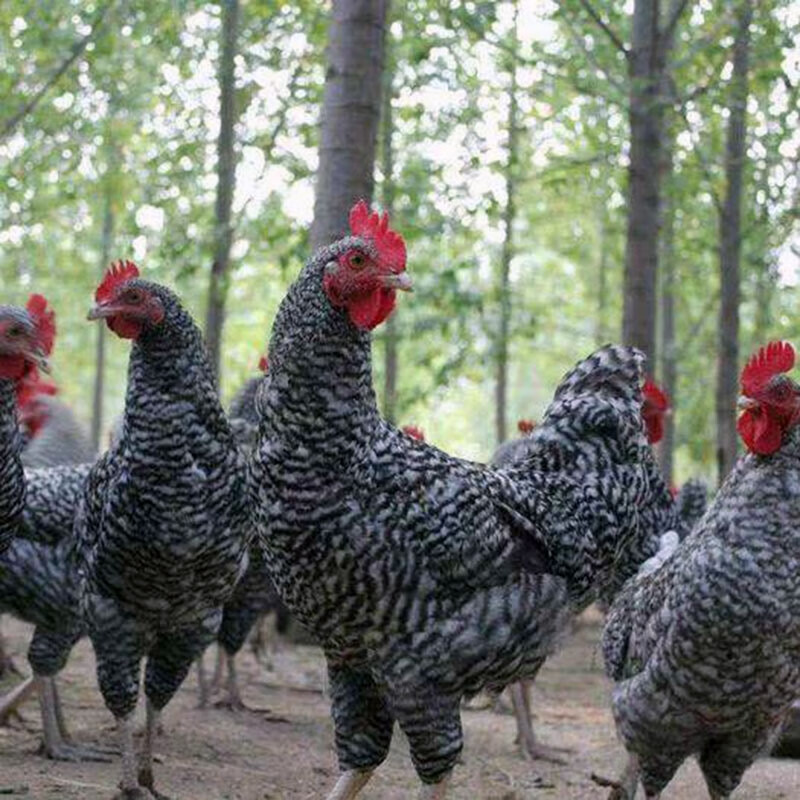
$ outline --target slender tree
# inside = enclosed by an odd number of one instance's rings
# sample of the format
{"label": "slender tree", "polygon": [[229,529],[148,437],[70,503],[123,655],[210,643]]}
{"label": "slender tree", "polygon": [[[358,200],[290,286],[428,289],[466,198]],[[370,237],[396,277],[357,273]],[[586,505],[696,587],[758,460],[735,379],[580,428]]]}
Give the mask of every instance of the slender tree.
{"label": "slender tree", "polygon": [[729,91],[730,95],[725,157],[725,194],[719,222],[719,267],[721,296],[718,330],[718,365],[716,398],[718,479],[721,483],[733,467],[737,456],[736,414],[739,350],[739,327],[742,187],[746,148],[749,55],[753,7],[752,0],[742,0],[737,9],[737,19],[732,58],[733,68]]}
{"label": "slender tree", "polygon": [[519,137],[519,106],[517,68],[518,64],[518,4],[515,2],[512,33],[508,55],[509,72],[506,164],[504,168],[504,178],[506,193],[506,202],[503,211],[503,240],[500,256],[498,280],[499,318],[495,346],[495,420],[497,444],[504,442],[507,436],[508,357],[511,314],[510,269],[514,253],[514,227],[516,212],[516,198],[518,187]]}
{"label": "slender tree", "polygon": [[[392,214],[394,210],[395,189],[394,160],[394,119],[393,115],[395,56],[390,37],[387,33],[383,85],[381,120],[381,167],[382,173],[381,202],[384,210]],[[384,395],[383,412],[385,417],[389,422],[396,423],[397,413],[398,343],[397,316],[400,310],[396,308],[384,326]],[[387,8],[387,19],[390,12]]]}
{"label": "slender tree", "polygon": [[319,154],[314,214],[311,236],[312,249],[327,244],[346,231],[348,211],[357,199],[372,200],[377,136],[381,107],[381,93],[388,0],[333,0],[328,36],[327,67],[321,122]]}
{"label": "slender tree", "polygon": [[[95,360],[95,369],[91,426],[91,441],[95,450],[99,452],[103,425],[103,402],[105,386],[105,325],[98,325],[96,329]],[[101,242],[100,275],[107,269],[111,256],[115,218],[113,193],[110,181],[106,178],[104,189],[103,204],[104,202]],[[114,169],[110,162],[107,169]]]}
{"label": "slender tree", "polygon": [[235,96],[235,66],[239,21],[239,0],[221,0],[222,21],[219,71],[220,103],[220,123],[217,147],[217,188],[215,208],[214,254],[209,283],[205,331],[211,362],[219,381],[222,337],[225,315],[225,306],[233,231],[231,217],[233,197],[235,186],[235,127],[237,119]]}

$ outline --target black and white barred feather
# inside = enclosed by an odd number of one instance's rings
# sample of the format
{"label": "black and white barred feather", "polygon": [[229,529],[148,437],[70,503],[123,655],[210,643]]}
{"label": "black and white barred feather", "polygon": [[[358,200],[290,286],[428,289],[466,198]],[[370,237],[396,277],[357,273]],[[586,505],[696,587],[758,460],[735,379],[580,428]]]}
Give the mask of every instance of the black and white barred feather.
{"label": "black and white barred feather", "polygon": [[282,302],[271,336],[269,385],[259,394],[260,442],[253,464],[259,526],[267,564],[288,607],[321,642],[328,660],[339,763],[346,769],[374,767],[385,758],[394,719],[407,734],[415,767],[424,781],[437,781],[453,767],[462,743],[458,705],[464,694],[534,675],[560,638],[574,610],[586,604],[604,587],[610,591],[635,571],[639,559],[654,552],[657,539],[650,458],[641,420],[642,355],[631,348],[605,347],[566,375],[546,418],[535,434],[539,446],[529,459],[509,469],[496,471],[451,457],[396,430],[379,418],[372,385],[369,337],[329,304],[321,286],[324,264],[359,242],[351,237],[316,254]]}
{"label": "black and white barred feather", "polygon": [[122,436],[90,472],[76,526],[83,576],[83,602],[98,661],[98,676],[106,704],[117,717],[127,716],[136,703],[140,659],[149,656],[145,686],[147,696],[158,710],[166,704],[183,681],[190,666],[217,633],[224,604],[244,570],[249,539],[247,469],[221,405],[201,334],[172,291],[138,278],[127,285],[157,297],[165,313],[159,325],[147,324],[132,346]]}
{"label": "black and white barred feather", "polygon": [[25,484],[22,464],[20,459],[21,439],[17,419],[15,384],[12,380],[0,379],[0,554],[6,551],[17,532],[25,500]]}
{"label": "black and white barred feather", "polygon": [[55,397],[42,394],[35,399],[44,417],[43,425],[33,438],[29,439],[22,454],[22,462],[26,469],[92,463],[97,455],[84,428],[67,405]]}
{"label": "black and white barred feather", "polygon": [[684,759],[696,755],[713,797],[726,797],[735,789],[748,766],[769,746],[800,690],[800,430],[793,430],[779,451],[768,458],[751,455],[742,458],[695,529],[657,571],[631,580],[611,609],[602,640],[607,674],[617,682],[612,700],[617,727],[628,750],[638,756],[642,781],[649,796],[662,791]]}

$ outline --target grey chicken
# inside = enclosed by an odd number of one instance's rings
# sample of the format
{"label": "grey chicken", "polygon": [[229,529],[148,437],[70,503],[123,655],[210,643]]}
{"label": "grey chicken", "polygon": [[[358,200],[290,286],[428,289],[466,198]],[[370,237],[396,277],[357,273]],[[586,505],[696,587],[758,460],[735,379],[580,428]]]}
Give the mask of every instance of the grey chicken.
{"label": "grey chicken", "polygon": [[530,460],[502,472],[454,458],[399,431],[379,418],[372,383],[369,332],[392,312],[396,290],[409,288],[403,240],[362,203],[351,211],[351,235],[315,253],[281,304],[271,335],[269,385],[259,394],[260,434],[252,469],[258,496],[257,519],[267,565],[288,608],[322,645],[327,659],[337,748],[342,775],[330,798],[354,798],[387,754],[395,720],[405,732],[425,798],[441,798],[463,745],[459,708],[462,696],[534,676],[563,633],[576,609],[583,608],[602,589],[613,593],[657,547],[644,511],[651,508],[651,456],[641,421],[642,354],[630,348],[606,347],[576,366],[562,382],[537,434],[542,445]]}
{"label": "grey chicken", "polygon": [[[234,711],[247,709],[241,695],[236,666],[236,659],[256,621],[262,616],[272,612],[277,613],[277,632],[285,632],[289,623],[289,615],[276,590],[265,564],[259,544],[254,541],[249,548],[247,569],[224,607],[222,621],[217,636],[218,656],[211,687],[207,685],[202,657],[198,661],[198,675],[200,686],[200,706],[205,707],[212,692],[222,685],[225,671],[228,676],[224,679],[226,696],[216,704]],[[262,376],[250,378],[234,397],[230,409],[230,422],[238,443],[248,455],[257,440],[257,424],[258,418],[255,402],[257,392],[266,379],[268,364],[266,357],[261,357],[259,366]]]}
{"label": "grey chicken", "polygon": [[[191,666],[217,634],[224,605],[245,568],[252,525],[248,518],[248,470],[221,405],[201,333],[174,293],[162,286],[139,278],[136,266],[128,262],[112,265],[97,290],[90,319],[103,319],[117,336],[132,341],[122,436],[91,470],[75,525],[82,576],[82,606],[97,661],[98,680],[105,703],[117,721],[123,754],[121,793],[122,798],[152,798],[155,794],[152,765],[153,743],[160,713],[179,688]],[[147,721],[143,751],[138,770],[133,745],[133,714],[138,698],[141,661],[147,658],[144,686],[147,703]]]}
{"label": "grey chicken", "polygon": [[[545,747],[538,742],[532,726],[530,692],[533,681],[524,680],[510,687],[512,705],[517,724],[517,740],[524,756],[558,762],[563,761],[563,752]],[[647,512],[647,518],[653,526],[653,534],[662,534],[673,528],[679,528],[683,533],[683,523],[679,516],[679,505],[672,506],[669,492],[660,472],[655,467],[655,462],[651,460],[648,473],[651,484],[650,499],[654,505]],[[648,441],[652,445],[658,444],[663,435],[663,419],[670,409],[668,397],[654,381],[648,379],[643,386],[642,418]],[[527,420],[520,420],[518,428],[522,436],[501,445],[490,463],[497,468],[503,468],[513,464],[518,464],[535,453],[539,445],[535,424]],[[562,445],[565,450],[570,446],[575,448],[575,458],[582,448],[581,443],[576,441]],[[606,592],[601,605],[606,607],[611,595]],[[588,466],[584,456],[584,468]]]}
{"label": "grey chicken", "polygon": [[727,798],[758,755],[767,750],[800,692],[800,572],[800,428],[800,386],[786,375],[794,366],[794,349],[780,341],[761,349],[746,366],[741,377],[744,411],[737,426],[750,454],[742,457],[696,528],[659,567],[628,583],[612,607],[602,641],[607,674],[614,680],[613,709],[618,731],[631,757],[613,798],[632,798],[640,779],[648,798],[657,798],[686,757],[696,756],[713,800]]}

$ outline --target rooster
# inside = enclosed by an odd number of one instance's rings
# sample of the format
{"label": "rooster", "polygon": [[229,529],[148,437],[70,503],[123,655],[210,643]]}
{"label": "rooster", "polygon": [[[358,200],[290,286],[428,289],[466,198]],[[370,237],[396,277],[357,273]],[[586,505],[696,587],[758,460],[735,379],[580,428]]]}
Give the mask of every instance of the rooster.
{"label": "rooster", "polygon": [[[535,457],[502,473],[452,457],[397,430],[379,417],[372,382],[369,331],[386,319],[395,307],[396,291],[410,289],[403,239],[361,202],[350,214],[351,235],[315,253],[283,300],[271,334],[269,383],[259,395],[260,431],[252,468],[257,495],[257,522],[268,567],[287,606],[322,645],[326,655],[341,776],[330,798],[354,798],[387,754],[395,720],[405,732],[425,798],[441,798],[463,745],[459,709],[462,696],[534,676],[575,613],[592,600],[600,587],[613,588],[635,572],[641,553],[651,555],[656,545],[640,522],[651,488],[643,461],[651,456],[640,422],[642,355],[632,348],[607,346],[576,366],[564,379],[538,432],[542,445]],[[581,447],[563,448],[577,436]]]}
{"label": "rooster", "polygon": [[631,757],[613,798],[633,798],[640,779],[649,798],[658,797],[687,756],[696,755],[712,799],[727,798],[760,753],[767,750],[800,691],[800,623],[796,612],[798,593],[797,565],[800,561],[800,452],[800,386],[787,375],[795,363],[794,349],[787,343],[775,342],[763,348],[749,360],[741,375],[742,396],[738,430],[749,453],[742,457],[696,528],[660,566],[629,582],[612,608],[602,640],[606,670],[615,683],[613,709],[618,731]]}
{"label": "rooster", "polygon": [[[222,408],[201,333],[172,290],[141,278],[134,263],[113,264],[98,287],[89,319],[104,320],[115,335],[132,341],[124,419],[120,440],[92,467],[74,525],[82,572],[82,605],[97,661],[98,680],[105,703],[117,721],[123,754],[121,798],[150,798],[155,794],[152,765],[154,739],[160,713],[180,686],[192,664],[216,636],[222,616],[222,608],[246,566],[249,537],[247,468]],[[133,715],[139,691],[140,663],[147,658],[144,686],[148,706],[143,751],[138,771],[133,746]]]}

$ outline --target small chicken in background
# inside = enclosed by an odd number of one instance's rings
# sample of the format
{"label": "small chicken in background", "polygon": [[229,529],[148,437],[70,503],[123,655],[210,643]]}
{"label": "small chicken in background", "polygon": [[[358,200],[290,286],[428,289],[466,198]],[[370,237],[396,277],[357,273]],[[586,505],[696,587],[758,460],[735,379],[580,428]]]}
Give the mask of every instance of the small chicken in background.
{"label": "small chicken in background", "polygon": [[[248,551],[248,567],[224,607],[222,620],[217,637],[217,660],[210,686],[207,680],[202,655],[198,660],[199,708],[208,707],[211,696],[224,687],[226,695],[214,705],[234,711],[249,710],[242,697],[236,665],[236,659],[255,624],[261,617],[276,613],[276,633],[285,634],[290,621],[290,615],[280,599],[265,564],[259,543],[253,542]],[[263,355],[259,362],[260,376],[250,378],[238,392],[231,403],[230,422],[238,444],[248,458],[256,440],[258,416],[255,406],[257,393],[268,376],[268,359]]]}
{"label": "small chicken in background", "polygon": [[69,407],[57,398],[58,389],[55,384],[38,379],[26,381],[21,388],[19,402],[20,421],[24,429],[26,444],[22,454],[23,465],[27,469],[90,463],[94,461],[96,454],[87,431]]}
{"label": "small chicken in background", "polygon": [[613,708],[617,729],[630,755],[626,770],[610,797],[632,799],[640,780],[648,798],[657,798],[686,758],[696,756],[712,800],[728,798],[756,758],[769,750],[800,691],[800,570],[800,431],[800,385],[788,376],[795,363],[795,350],[786,342],[772,342],[752,357],[741,374],[742,400],[738,429],[748,453],[741,458],[694,531],[657,566],[628,583],[611,609],[602,642],[606,672],[615,682]]}

